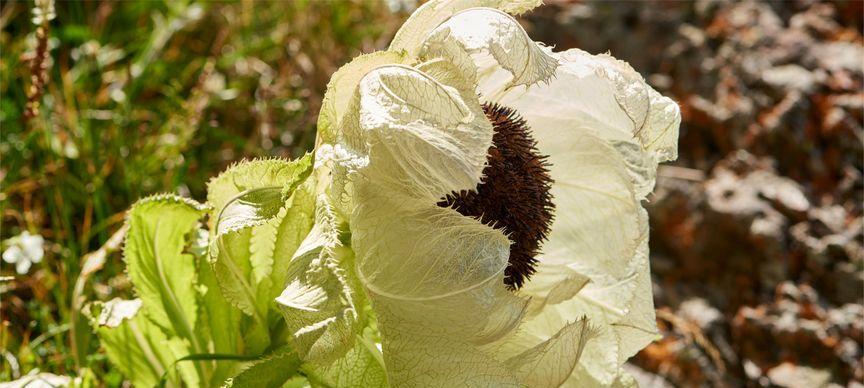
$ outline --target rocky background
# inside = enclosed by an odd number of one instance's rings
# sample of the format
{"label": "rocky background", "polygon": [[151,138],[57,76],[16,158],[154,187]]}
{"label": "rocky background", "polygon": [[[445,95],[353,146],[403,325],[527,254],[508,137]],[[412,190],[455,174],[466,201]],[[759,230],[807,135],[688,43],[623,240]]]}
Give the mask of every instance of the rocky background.
{"label": "rocky background", "polygon": [[659,322],[665,338],[642,351],[629,366],[645,387],[696,386],[863,387],[862,342],[864,338],[864,256],[862,228],[862,171],[864,134],[862,130],[864,47],[861,40],[864,3],[857,1],[824,3],[808,1],[768,2],[549,2],[547,6],[526,17],[531,36],[561,50],[576,46],[592,53],[607,52],[632,64],[656,89],[680,102],[683,117],[678,162],[661,168],[656,191],[650,203],[652,266]]}

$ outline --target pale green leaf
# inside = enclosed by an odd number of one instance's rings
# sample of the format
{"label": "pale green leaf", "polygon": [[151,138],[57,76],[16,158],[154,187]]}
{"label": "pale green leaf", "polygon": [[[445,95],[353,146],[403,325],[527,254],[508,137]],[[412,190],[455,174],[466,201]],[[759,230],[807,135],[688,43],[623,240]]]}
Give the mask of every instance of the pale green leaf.
{"label": "pale green leaf", "polygon": [[209,369],[209,363],[205,361],[200,361],[197,363],[188,362],[180,363],[175,363],[182,358],[196,353],[196,350],[191,349],[187,341],[178,337],[170,337],[160,345],[164,347],[173,355],[174,362],[170,372],[176,371],[180,376],[185,386],[201,386],[203,380],[201,376],[208,372],[202,372]]}
{"label": "pale green leaf", "polygon": [[217,222],[215,232],[217,236],[250,227],[261,225],[277,215],[279,211],[283,206],[283,186],[268,186],[246,190],[240,193],[227,202],[216,215]]}
{"label": "pale green leaf", "polygon": [[129,230],[124,249],[124,259],[127,265],[127,271],[137,293],[143,303],[143,312],[148,316],[170,336],[178,336],[189,343],[194,352],[200,352],[203,348],[198,338],[197,325],[198,310],[197,270],[194,256],[185,252],[188,237],[197,229],[198,221],[204,214],[205,208],[193,201],[175,196],[164,195],[146,198],[136,203],[128,213]]}
{"label": "pale green leaf", "polygon": [[276,300],[283,314],[288,329],[290,342],[304,360],[327,366],[348,351],[353,344],[355,334],[363,328],[358,324],[359,314],[355,304],[357,295],[349,282],[353,272],[353,255],[350,249],[344,248],[339,239],[338,221],[329,203],[321,196],[318,201],[314,226],[294,254],[289,265],[285,289]]}
{"label": "pale green leaf", "polygon": [[[270,275],[272,271],[274,256],[278,253],[274,251],[278,224],[283,220],[286,211],[283,207],[278,215],[261,224],[240,229],[219,233],[216,238],[216,243],[212,250],[213,266],[219,286],[225,298],[246,314],[254,317],[255,321],[263,324],[266,320],[272,286]],[[280,204],[284,203],[280,200],[275,199]]]}
{"label": "pale green leaf", "polygon": [[296,353],[292,350],[286,348],[282,348],[269,355],[264,358],[253,363],[237,375],[227,381],[223,387],[242,388],[275,388],[280,387],[286,382],[294,376],[300,366],[300,361]]}
{"label": "pale green leaf", "polygon": [[286,284],[290,262],[292,257],[313,226],[315,219],[315,181],[310,178],[296,189],[286,204],[286,214],[276,226],[276,233],[273,250],[277,253],[273,257],[273,267],[270,276],[272,287],[267,300],[272,301],[281,294],[283,288]]}
{"label": "pale green leaf", "polygon": [[[311,171],[312,155],[308,154],[301,158],[291,161],[280,159],[258,159],[250,161],[244,161],[232,166],[208,183],[208,203],[214,210],[215,219],[231,220],[237,217],[241,218],[248,218],[246,225],[264,220],[276,214],[281,206],[276,207],[273,198],[275,194],[272,190],[261,190],[271,188],[278,188],[284,199],[288,197],[295,187],[303,182]],[[224,209],[233,199],[238,209]],[[223,229],[237,229],[235,222],[231,222],[232,227]],[[240,195],[245,192],[251,192],[246,195]],[[236,198],[242,196],[241,200]],[[220,214],[227,211],[225,215]]]}
{"label": "pale green leaf", "polygon": [[[141,305],[141,299],[129,300],[114,299],[108,302],[96,302],[89,304],[86,308],[90,315],[93,327],[110,362],[115,367],[136,386],[152,387],[156,385],[160,378],[175,359],[172,353],[163,344],[168,340],[163,331],[139,312]],[[178,376],[174,372],[168,376],[172,386],[179,386]]]}
{"label": "pale green leaf", "polygon": [[[243,335],[246,348],[253,353],[262,351],[269,343],[268,322],[267,315],[269,303],[267,297],[270,291],[270,283],[268,278],[263,282],[255,282],[250,249],[252,236],[263,229],[261,225],[224,233],[217,237],[216,242],[211,249],[213,271],[219,288],[225,300],[251,318],[247,319],[242,319],[239,328]],[[273,251],[269,253],[271,261]]]}
{"label": "pale green leaf", "polygon": [[[303,198],[309,194],[294,195],[295,189],[304,182],[311,172],[311,154],[300,159],[292,161],[271,159],[247,162],[234,166],[209,183],[209,199],[216,210],[215,235],[211,253],[216,280],[225,299],[251,317],[251,321],[244,320],[241,324],[248,351],[260,351],[269,345],[269,312],[274,297],[284,282],[285,256],[290,257],[299,240],[298,235],[306,231],[303,227],[303,212],[311,213],[311,209],[301,209],[298,205],[309,206],[297,197]],[[274,266],[280,268],[274,278]]]}
{"label": "pale green leaf", "polygon": [[[241,318],[242,314],[239,309],[233,307],[223,296],[219,288],[213,268],[203,257],[199,262],[199,281],[203,289],[203,295],[201,296],[203,329],[211,334],[210,338],[209,353],[224,354],[237,354],[241,352],[243,332],[241,330]],[[211,378],[211,385],[219,385],[228,378],[236,374],[239,364],[234,362],[218,362]]]}

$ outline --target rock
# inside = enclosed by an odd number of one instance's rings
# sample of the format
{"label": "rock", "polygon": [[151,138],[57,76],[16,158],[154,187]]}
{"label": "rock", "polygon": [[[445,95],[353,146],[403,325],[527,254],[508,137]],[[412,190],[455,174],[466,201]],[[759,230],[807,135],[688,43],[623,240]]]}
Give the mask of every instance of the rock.
{"label": "rock", "polygon": [[844,42],[832,42],[824,44],[817,45],[812,48],[813,54],[819,62],[822,68],[836,71],[843,70],[860,73],[864,70],[864,64],[861,59],[864,58],[864,49],[860,44]]}
{"label": "rock", "polygon": [[682,303],[681,304],[676,315],[695,323],[704,330],[706,330],[723,319],[722,313],[718,310],[709,304],[703,298],[691,298]]}
{"label": "rock", "polygon": [[[829,371],[829,377],[836,375],[843,379],[862,375],[861,355],[862,335],[858,335],[864,328],[864,306],[849,304],[839,308],[830,307],[814,288],[804,285],[799,285],[786,281],[777,286],[774,302],[756,307],[742,307],[732,323],[732,335],[738,345],[739,354],[763,370],[769,366],[773,367],[791,360],[800,365],[807,365]],[[777,381],[768,373],[773,384],[784,386]]]}
{"label": "rock", "polygon": [[756,381],[763,377],[763,373],[761,368],[752,361],[748,359],[745,359],[742,364],[745,374],[750,381]]}
{"label": "rock", "polygon": [[830,379],[830,372],[792,364],[787,362],[769,370],[768,376],[772,384],[780,387],[791,388],[811,388],[828,387]]}
{"label": "rock", "polygon": [[795,90],[806,93],[813,91],[816,86],[816,77],[813,73],[802,67],[797,65],[792,64],[790,65],[785,65],[772,68],[766,71],[762,75],[762,80],[767,84],[772,87],[783,90]]}

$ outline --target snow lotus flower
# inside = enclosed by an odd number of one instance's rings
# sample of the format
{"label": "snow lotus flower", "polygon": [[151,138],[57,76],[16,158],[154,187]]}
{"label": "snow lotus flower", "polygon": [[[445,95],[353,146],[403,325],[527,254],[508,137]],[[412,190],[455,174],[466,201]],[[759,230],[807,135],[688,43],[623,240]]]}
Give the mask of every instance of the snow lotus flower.
{"label": "snow lotus flower", "polygon": [[630,66],[607,55],[592,55],[577,49],[557,53],[531,40],[513,17],[536,6],[535,1],[433,0],[420,7],[399,30],[388,50],[359,57],[334,74],[322,106],[310,192],[315,194],[315,225],[291,260],[287,287],[278,298],[294,344],[306,361],[349,372],[367,358],[384,370],[390,386],[605,386],[634,384],[620,367],[630,357],[657,337],[649,272],[647,215],[641,204],[653,187],[658,163],[676,159],[680,115],[677,105],[651,88]]}

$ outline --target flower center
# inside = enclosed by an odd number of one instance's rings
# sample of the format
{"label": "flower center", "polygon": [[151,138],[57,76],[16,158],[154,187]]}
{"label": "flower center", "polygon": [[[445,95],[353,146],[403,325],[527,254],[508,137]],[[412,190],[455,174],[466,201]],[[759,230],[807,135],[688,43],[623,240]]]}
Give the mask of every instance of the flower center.
{"label": "flower center", "polygon": [[505,272],[505,284],[511,289],[519,289],[535,271],[540,243],[546,239],[553,219],[554,207],[550,191],[552,180],[549,175],[547,156],[539,154],[527,123],[514,110],[494,104],[483,104],[483,110],[494,129],[493,144],[487,155],[487,165],[483,171],[483,178],[475,190],[455,192],[448,195],[437,204],[442,207],[451,207],[462,215],[475,217],[485,224],[504,231],[511,241],[509,262]]}

